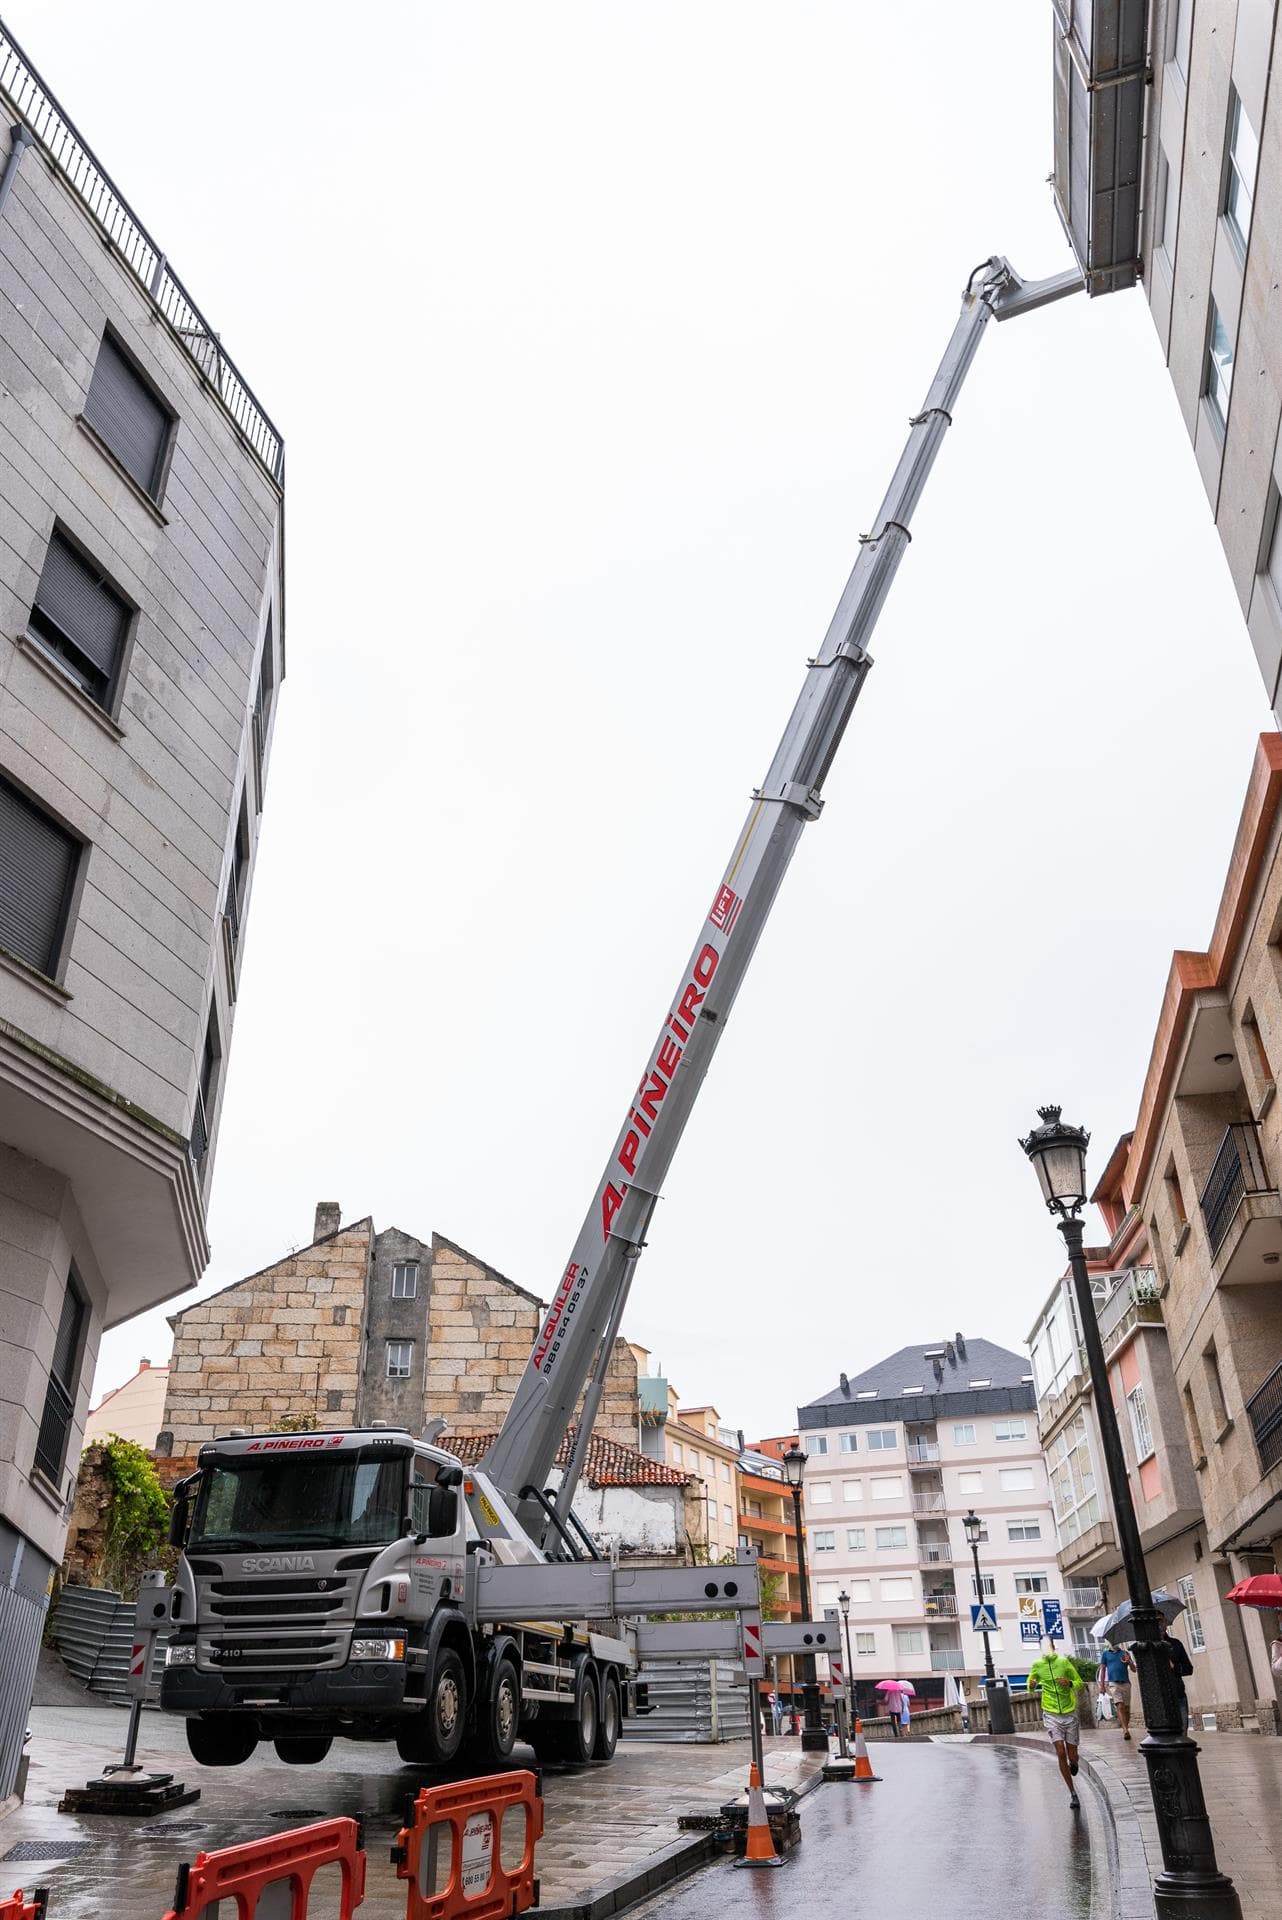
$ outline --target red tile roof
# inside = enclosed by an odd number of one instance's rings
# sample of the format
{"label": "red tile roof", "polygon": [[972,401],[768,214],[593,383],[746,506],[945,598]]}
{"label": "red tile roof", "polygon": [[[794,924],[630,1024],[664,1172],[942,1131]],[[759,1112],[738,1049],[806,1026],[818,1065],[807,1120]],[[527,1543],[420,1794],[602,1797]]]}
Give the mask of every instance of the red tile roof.
{"label": "red tile roof", "polygon": [[[593,1434],[589,1443],[584,1475],[591,1486],[634,1486],[639,1485],[686,1486],[695,1476],[649,1457],[621,1443]],[[466,1465],[478,1464],[496,1437],[494,1432],[468,1435],[442,1435],[434,1444],[454,1454]],[[568,1435],[558,1451],[555,1464],[563,1467],[569,1458],[569,1439]]]}

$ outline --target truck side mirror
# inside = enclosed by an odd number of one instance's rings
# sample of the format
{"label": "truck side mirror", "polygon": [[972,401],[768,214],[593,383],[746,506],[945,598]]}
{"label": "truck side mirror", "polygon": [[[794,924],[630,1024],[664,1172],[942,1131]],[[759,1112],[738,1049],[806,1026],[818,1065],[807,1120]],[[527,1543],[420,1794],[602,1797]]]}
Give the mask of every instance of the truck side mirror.
{"label": "truck side mirror", "polygon": [[428,1533],[436,1537],[453,1536],[458,1524],[458,1500],[455,1488],[438,1485],[431,1489],[428,1501]]}
{"label": "truck side mirror", "polygon": [[188,1529],[189,1513],[189,1497],[185,1485],[180,1485],[175,1491],[169,1522],[168,1541],[170,1546],[181,1549],[184,1545]]}

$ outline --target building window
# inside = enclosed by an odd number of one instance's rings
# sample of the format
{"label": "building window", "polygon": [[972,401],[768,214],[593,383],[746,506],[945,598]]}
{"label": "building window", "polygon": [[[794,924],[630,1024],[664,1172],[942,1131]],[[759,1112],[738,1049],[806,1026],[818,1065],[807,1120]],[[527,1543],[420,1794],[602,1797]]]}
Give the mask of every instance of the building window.
{"label": "building window", "polygon": [[243,792],[238,813],[226,899],[225,912],[233,953],[238,945],[243,919],[248,867],[251,854],[251,843],[248,814]]}
{"label": "building window", "polygon": [[1159,160],[1158,179],[1160,238],[1159,245],[1166,258],[1168,266],[1173,272],[1178,228],[1179,194],[1178,182],[1166,158],[1162,156]]}
{"label": "building window", "polygon": [[983,1470],[963,1470],[958,1474],[959,1494],[967,1497],[983,1493]]}
{"label": "building window", "polygon": [[1002,1491],[1030,1490],[1034,1488],[1034,1471],[1032,1467],[999,1468],[999,1485]]}
{"label": "building window", "polygon": [[1139,1384],[1126,1396],[1136,1450],[1137,1461],[1144,1461],[1154,1452],[1154,1446],[1143,1386]]}
{"label": "building window", "polygon": [[816,1598],[819,1605],[832,1604],[837,1602],[840,1582],[836,1581],[816,1582]]}
{"label": "building window", "polygon": [[1210,304],[1209,327],[1204,382],[1204,392],[1214,421],[1221,435],[1225,432],[1230,402],[1233,370],[1233,345],[1213,299]]}
{"label": "building window", "polygon": [[54,978],[59,964],[81,847],[80,843],[25,795],[0,777],[0,945],[44,975]]}
{"label": "building window", "polygon": [[391,1282],[391,1298],[397,1299],[414,1300],[417,1296],[419,1267],[417,1262],[395,1262],[392,1267]]}
{"label": "building window", "polygon": [[272,616],[269,608],[265,631],[251,723],[252,739],[255,767],[255,790],[257,811],[262,811],[265,775],[264,768],[266,747],[274,688],[273,628]]}
{"label": "building window", "polygon": [[74,683],[96,703],[106,709],[113,693],[132,610],[97,567],[83,557],[57,530],[52,534],[28,622],[28,632]]}
{"label": "building window", "polygon": [[414,1342],[402,1340],[390,1340],[386,1342],[387,1365],[387,1378],[392,1379],[409,1378],[411,1371]]}
{"label": "building window", "polygon": [[828,1440],[825,1434],[811,1436],[807,1449],[808,1454],[818,1456],[826,1455],[828,1451]]}
{"label": "building window", "polygon": [[892,1451],[897,1449],[897,1436],[895,1428],[889,1429],[870,1429],[867,1434],[867,1447],[869,1451]]}
{"label": "building window", "polygon": [[103,337],[84,408],[84,417],[128,473],[153,500],[158,499],[174,417],[109,333]]}
{"label": "building window", "polygon": [[865,1530],[861,1528],[849,1528],[846,1533],[847,1550],[851,1552],[860,1552],[865,1550]]}
{"label": "building window", "polygon": [[720,1475],[723,1482],[730,1483],[731,1479],[731,1473],[729,1464],[724,1461],[720,1463]]}
{"label": "building window", "polygon": [[972,1591],[976,1600],[995,1599],[995,1577],[987,1574],[982,1574],[977,1582],[974,1573],[971,1577]]}
{"label": "building window", "polygon": [[954,1446],[971,1446],[976,1444],[976,1428],[974,1422],[956,1423],[953,1429]]}
{"label": "building window", "polygon": [[723,1523],[728,1526],[733,1525],[733,1513],[730,1505],[723,1503],[722,1509]]}
{"label": "building window", "polygon": [[907,1545],[907,1530],[905,1526],[887,1526],[875,1528],[876,1547],[881,1550],[892,1549],[904,1549]]}
{"label": "building window", "polygon": [[995,1424],[994,1437],[997,1442],[1021,1441],[1027,1438],[1027,1423],[1022,1419],[998,1420]]}
{"label": "building window", "polygon": [[835,1534],[833,1530],[817,1530],[811,1534],[811,1540],[812,1548],[815,1553],[835,1552]]}
{"label": "building window", "polygon": [[873,1476],[871,1482],[871,1498],[875,1501],[884,1501],[902,1498],[902,1477],[898,1475],[889,1476]]}
{"label": "building window", "polygon": [[190,1147],[193,1160],[199,1165],[205,1158],[209,1145],[210,1127],[221,1049],[215,1013],[211,1007],[202,1053],[191,1126]]}
{"label": "building window", "polygon": [[806,1496],[812,1505],[832,1503],[832,1484],[828,1482],[815,1482],[806,1489]]}
{"label": "building window", "polygon": [[1226,1426],[1228,1417],[1216,1347],[1213,1340],[1203,1352],[1203,1365],[1210,1401],[1216,1438]]}
{"label": "building window", "polygon": [[880,1598],[884,1601],[911,1600],[913,1596],[913,1579],[909,1576],[886,1576],[881,1578],[879,1585]]}
{"label": "building window", "polygon": [[842,1497],[845,1502],[857,1502],[862,1500],[862,1482],[857,1479],[850,1479],[842,1481]]}
{"label": "building window", "polygon": [[681,1443],[677,1441],[672,1441],[672,1459],[674,1464],[683,1466],[684,1462],[683,1449]]}
{"label": "building window", "polygon": [[870,1604],[872,1600],[872,1580],[856,1578],[849,1581],[849,1589],[853,1603],[860,1604]]}
{"label": "building window", "polygon": [[1168,1164],[1164,1177],[1164,1182],[1173,1218],[1178,1228],[1187,1224],[1187,1213],[1177,1169],[1173,1157]]}
{"label": "building window", "polygon": [[1036,1520],[1021,1520],[1008,1522],[1007,1527],[1008,1542],[1033,1541],[1040,1540],[1042,1536],[1040,1522]]}
{"label": "building window", "polygon": [[1167,51],[1167,59],[1173,62],[1181,77],[1187,82],[1191,50],[1191,37],[1194,0],[1176,0],[1170,12],[1170,39]]}
{"label": "building window", "polygon": [[841,1452],[849,1454],[857,1452],[857,1437],[854,1433],[844,1432],[840,1436],[839,1446]]}
{"label": "building window", "polygon": [[876,1633],[860,1631],[855,1634],[855,1651],[857,1656],[876,1656]]}
{"label": "building window", "polygon": [[1187,1383],[1183,1389],[1183,1397],[1185,1417],[1196,1464],[1205,1464],[1205,1449],[1191,1385]]}
{"label": "building window", "polygon": [[1205,1638],[1197,1602],[1193,1576],[1182,1576],[1177,1582],[1177,1593],[1184,1602],[1186,1610],[1184,1620],[1187,1632],[1190,1653],[1205,1649]]}
{"label": "building window", "polygon": [[1015,1573],[1014,1584],[1016,1593],[1033,1595],[1050,1594],[1050,1584],[1048,1576],[1043,1572]]}
{"label": "building window", "polygon": [[1259,156],[1259,143],[1246,115],[1240,97],[1231,89],[1227,172],[1223,213],[1240,257],[1244,259],[1250,229],[1253,195]]}
{"label": "building window", "polygon": [[73,1416],[87,1310],[85,1297],[74,1269],[69,1272],[62,1304],[33,1464],[51,1481],[57,1484],[66,1458]]}
{"label": "building window", "polygon": [[896,1654],[919,1654],[924,1652],[924,1631],[919,1628],[895,1628],[893,1637]]}

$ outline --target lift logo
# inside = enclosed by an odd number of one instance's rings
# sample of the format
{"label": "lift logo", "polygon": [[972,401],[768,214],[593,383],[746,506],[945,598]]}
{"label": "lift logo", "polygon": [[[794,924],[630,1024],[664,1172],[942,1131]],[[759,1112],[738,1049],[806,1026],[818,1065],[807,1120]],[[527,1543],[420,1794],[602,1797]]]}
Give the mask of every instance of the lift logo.
{"label": "lift logo", "polygon": [[722,885],[717,895],[709,916],[710,923],[728,936],[742,904],[742,898],[732,891],[728,885]]}

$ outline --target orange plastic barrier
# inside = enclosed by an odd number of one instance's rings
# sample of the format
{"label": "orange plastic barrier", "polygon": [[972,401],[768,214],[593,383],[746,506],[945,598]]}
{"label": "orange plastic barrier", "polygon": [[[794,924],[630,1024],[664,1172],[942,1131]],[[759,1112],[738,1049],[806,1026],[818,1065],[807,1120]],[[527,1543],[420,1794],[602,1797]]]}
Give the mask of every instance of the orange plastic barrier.
{"label": "orange plastic barrier", "polygon": [[[539,1777],[530,1771],[518,1771],[421,1790],[414,1803],[412,1825],[401,1830],[391,1854],[399,1877],[409,1882],[405,1920],[507,1920],[538,1902],[538,1885],[534,1869],[535,1846],[543,1831],[544,1811]],[[503,1864],[505,1818],[514,1807],[523,1811],[524,1835],[520,1862],[511,1868]]]}
{"label": "orange plastic barrier", "polygon": [[47,1901],[47,1889],[36,1888],[28,1901],[22,1889],[18,1889],[10,1896],[0,1899],[0,1920],[44,1920]]}
{"label": "orange plastic barrier", "polygon": [[[194,1920],[221,1901],[235,1901],[235,1920],[253,1920],[260,1900],[267,1890],[279,1885],[286,1899],[273,1894],[268,1907],[272,1920],[306,1920],[311,1882],[318,1870],[336,1864],[341,1872],[341,1905],[338,1917],[326,1913],[315,1920],[349,1920],[364,1897],[366,1859],[361,1821],[350,1818],[335,1818],[234,1847],[197,1855],[194,1863],[180,1867],[173,1905],[163,1920]],[[219,1920],[231,1920],[230,1906]]]}

